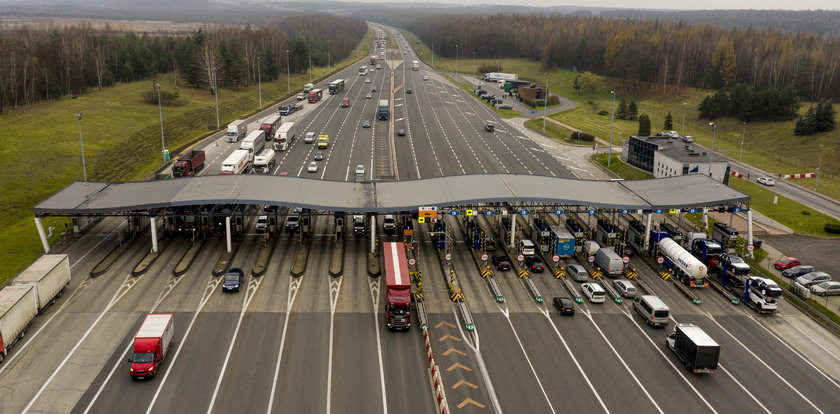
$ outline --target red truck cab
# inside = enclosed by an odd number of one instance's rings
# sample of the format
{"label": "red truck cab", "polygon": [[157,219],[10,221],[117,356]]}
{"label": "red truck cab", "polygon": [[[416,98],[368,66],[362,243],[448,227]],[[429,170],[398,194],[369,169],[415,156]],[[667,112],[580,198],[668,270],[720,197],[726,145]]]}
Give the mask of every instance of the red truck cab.
{"label": "red truck cab", "polygon": [[386,324],[389,329],[401,329],[408,330],[411,325],[411,283],[406,259],[404,243],[396,242],[387,242],[383,244],[386,280],[386,297],[385,306]]}
{"label": "red truck cab", "polygon": [[135,336],[132,356],[127,360],[130,364],[130,375],[135,379],[153,378],[157,373],[159,368],[167,353],[174,333],[174,323],[172,314],[148,314],[146,318]]}
{"label": "red truck cab", "polygon": [[349,98],[343,98],[341,102],[341,107],[348,107],[350,106],[350,102]]}

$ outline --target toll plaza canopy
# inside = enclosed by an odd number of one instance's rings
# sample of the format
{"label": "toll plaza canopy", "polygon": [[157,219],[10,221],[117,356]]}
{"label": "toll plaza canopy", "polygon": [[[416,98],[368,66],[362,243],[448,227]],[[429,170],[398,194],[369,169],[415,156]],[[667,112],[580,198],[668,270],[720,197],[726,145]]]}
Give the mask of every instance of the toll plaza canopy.
{"label": "toll plaza canopy", "polygon": [[75,182],[34,207],[37,216],[104,214],[188,206],[244,204],[284,206],[355,213],[375,213],[412,211],[424,206],[447,207],[499,202],[510,203],[541,203],[561,205],[589,206],[597,208],[654,210],[661,209],[679,209],[731,205],[748,202],[748,196],[702,174],[695,174],[637,181],[602,181],[556,178],[544,176],[505,174],[478,174],[441,177],[407,181],[344,182],[284,176],[246,175],[220,175],[137,182]]}

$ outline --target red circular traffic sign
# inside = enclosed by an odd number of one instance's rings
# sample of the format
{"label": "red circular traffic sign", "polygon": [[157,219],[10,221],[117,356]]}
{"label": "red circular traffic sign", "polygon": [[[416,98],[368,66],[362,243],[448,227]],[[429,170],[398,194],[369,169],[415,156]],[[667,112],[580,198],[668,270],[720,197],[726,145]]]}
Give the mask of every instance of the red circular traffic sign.
{"label": "red circular traffic sign", "polygon": [[748,244],[747,246],[747,250],[751,252],[754,251],[754,245],[752,244]]}
{"label": "red circular traffic sign", "polygon": [[524,261],[524,255],[520,254],[517,257],[517,261],[521,262]]}
{"label": "red circular traffic sign", "polygon": [[483,261],[487,261],[489,257],[486,253],[483,253],[481,256],[481,260]]}
{"label": "red circular traffic sign", "polygon": [[627,256],[623,256],[622,259],[623,263],[627,264],[628,262],[629,264],[630,258]]}
{"label": "red circular traffic sign", "polygon": [[445,260],[450,262],[452,257],[450,253],[446,253],[445,256]]}
{"label": "red circular traffic sign", "polygon": [[408,261],[408,264],[412,266],[414,266],[416,263],[416,259],[412,258],[411,257]]}
{"label": "red circular traffic sign", "polygon": [[595,257],[593,256],[588,256],[588,262],[590,263],[594,263],[595,259]]}
{"label": "red circular traffic sign", "polygon": [[664,262],[664,258],[660,256],[658,257],[657,258],[657,263],[659,264],[663,264]]}
{"label": "red circular traffic sign", "polygon": [[559,255],[554,255],[552,256],[552,260],[554,263],[558,263],[560,260],[560,259]]}

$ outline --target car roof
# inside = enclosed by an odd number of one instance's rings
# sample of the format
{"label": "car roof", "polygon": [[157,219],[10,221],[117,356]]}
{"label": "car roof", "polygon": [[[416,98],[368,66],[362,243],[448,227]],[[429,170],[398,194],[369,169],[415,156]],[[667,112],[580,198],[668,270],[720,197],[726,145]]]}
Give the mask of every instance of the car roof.
{"label": "car roof", "polygon": [[807,278],[812,278],[820,276],[830,276],[825,272],[819,271],[815,271],[806,274],[800,277]]}

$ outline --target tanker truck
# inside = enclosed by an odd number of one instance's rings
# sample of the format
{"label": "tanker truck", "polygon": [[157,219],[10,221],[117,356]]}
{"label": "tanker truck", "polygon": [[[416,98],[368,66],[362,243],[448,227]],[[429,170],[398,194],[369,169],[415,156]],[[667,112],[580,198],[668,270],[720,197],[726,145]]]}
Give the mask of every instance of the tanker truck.
{"label": "tanker truck", "polygon": [[659,251],[665,258],[665,266],[682,282],[687,286],[692,287],[704,287],[708,285],[707,276],[708,269],[705,265],[671,238],[664,238],[659,240],[658,245]]}

